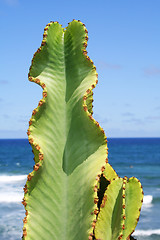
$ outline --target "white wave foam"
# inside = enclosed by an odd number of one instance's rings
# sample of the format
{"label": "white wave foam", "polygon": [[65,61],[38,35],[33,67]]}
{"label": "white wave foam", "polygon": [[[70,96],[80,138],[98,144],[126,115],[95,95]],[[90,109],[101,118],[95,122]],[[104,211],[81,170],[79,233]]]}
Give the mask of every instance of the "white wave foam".
{"label": "white wave foam", "polygon": [[0,193],[0,203],[14,203],[21,202],[24,194],[23,195],[23,191],[21,192],[12,192]]}
{"label": "white wave foam", "polygon": [[27,176],[28,175],[11,175],[13,176],[7,175],[1,175],[0,178],[0,183],[8,183],[21,181],[26,180]]}
{"label": "white wave foam", "polygon": [[143,199],[143,204],[148,205],[146,204],[151,204],[153,199],[153,196],[151,195],[145,195]]}
{"label": "white wave foam", "polygon": [[27,177],[26,175],[11,175],[13,176],[7,175],[0,175],[0,203],[16,203],[21,202],[24,195],[23,188],[24,185]]}
{"label": "white wave foam", "polygon": [[[13,176],[7,175],[0,175],[0,202],[19,202],[22,200],[23,196],[23,189],[22,191],[23,185],[21,186],[21,184],[17,182],[20,182],[25,181],[27,177],[27,175],[11,175]],[[143,206],[148,207],[146,206],[151,206],[152,200],[153,200],[153,196],[151,195],[145,195],[143,201]],[[13,185],[15,182],[16,186]],[[19,191],[17,187],[20,187],[19,189]],[[19,186],[16,185],[18,184]]]}
{"label": "white wave foam", "polygon": [[136,230],[133,234],[133,235],[138,236],[150,236],[154,234],[159,235],[160,235],[160,229],[153,229],[155,230],[152,229],[150,230]]}

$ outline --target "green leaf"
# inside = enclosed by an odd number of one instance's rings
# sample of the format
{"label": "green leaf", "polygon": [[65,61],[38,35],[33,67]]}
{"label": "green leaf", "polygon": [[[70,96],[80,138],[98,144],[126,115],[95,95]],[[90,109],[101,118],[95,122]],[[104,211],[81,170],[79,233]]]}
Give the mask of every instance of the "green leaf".
{"label": "green leaf", "polygon": [[96,187],[97,182],[96,177],[102,173],[101,167],[105,165],[105,160],[107,157],[107,149],[106,138],[103,130],[96,121],[92,118],[92,90],[95,86],[97,82],[97,73],[92,61],[86,56],[87,34],[87,30],[81,22],[73,20],[64,30],[58,22],[52,22],[46,26],[41,47],[38,50],[33,59],[29,74],[29,80],[37,83],[43,87],[43,99],[40,100],[39,105],[33,112],[30,122],[28,133],[30,142],[35,156],[35,162],[34,171],[28,175],[28,180],[24,189],[25,193],[23,204],[25,205],[26,212],[26,216],[24,220],[23,239],[30,240],[61,240],[87,240],[89,235],[91,236],[93,231],[92,223],[95,218],[93,213],[95,209]]}

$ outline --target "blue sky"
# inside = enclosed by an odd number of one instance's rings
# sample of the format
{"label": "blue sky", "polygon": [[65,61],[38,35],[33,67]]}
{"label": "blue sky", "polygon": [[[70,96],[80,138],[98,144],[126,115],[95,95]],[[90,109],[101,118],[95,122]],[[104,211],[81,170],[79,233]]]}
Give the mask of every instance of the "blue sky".
{"label": "blue sky", "polygon": [[99,77],[99,82],[94,91],[94,116],[105,130],[107,137],[160,137],[160,23],[160,13],[159,15],[160,4],[160,0],[136,0],[132,1],[124,0],[75,1],[47,1],[33,1],[29,0],[25,1],[15,0],[0,0],[0,27],[1,31],[0,58],[0,133],[0,138],[27,138],[26,133],[29,119],[33,110],[37,105],[42,95],[42,89],[37,85],[28,81],[27,76],[33,54],[41,44],[44,26],[51,21],[59,21],[65,28],[72,19],[80,19],[86,26],[89,33],[88,49],[88,54],[96,66]]}

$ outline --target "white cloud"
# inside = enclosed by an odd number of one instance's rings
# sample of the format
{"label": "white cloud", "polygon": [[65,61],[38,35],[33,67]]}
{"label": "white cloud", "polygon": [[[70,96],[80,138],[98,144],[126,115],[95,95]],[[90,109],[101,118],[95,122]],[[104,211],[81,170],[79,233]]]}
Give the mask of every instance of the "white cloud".
{"label": "white cloud", "polygon": [[10,6],[14,6],[18,4],[18,0],[4,0],[5,3]]}
{"label": "white cloud", "polygon": [[130,117],[134,116],[134,114],[130,112],[126,112],[122,113],[122,116],[129,117]]}
{"label": "white cloud", "polygon": [[23,130],[4,130],[0,129],[0,139],[8,139],[13,138],[11,139],[20,138],[27,138],[27,135],[25,131]]}
{"label": "white cloud", "polygon": [[123,121],[125,121],[125,122],[137,124],[142,125],[145,123],[142,119],[133,117],[130,118]]}
{"label": "white cloud", "polygon": [[145,74],[145,75],[150,76],[160,75],[160,67],[152,66],[149,67],[144,70]]}
{"label": "white cloud", "polygon": [[3,85],[9,84],[8,83],[8,81],[4,80],[0,80],[0,84]]}
{"label": "white cloud", "polygon": [[151,121],[149,120],[153,121],[160,120],[160,116],[149,116],[145,118],[147,119],[145,120],[148,120]]}
{"label": "white cloud", "polygon": [[100,61],[99,64],[99,66],[103,69],[109,69],[118,70],[122,68],[122,67],[120,64],[116,64],[108,63],[104,61]]}
{"label": "white cloud", "polygon": [[152,130],[148,130],[140,128],[136,130],[137,129],[125,129],[115,128],[111,128],[106,130],[105,131],[107,138],[113,138],[111,137],[115,138],[128,137],[160,137],[160,129]]}
{"label": "white cloud", "polygon": [[159,106],[154,109],[156,110],[160,110],[160,106]]}

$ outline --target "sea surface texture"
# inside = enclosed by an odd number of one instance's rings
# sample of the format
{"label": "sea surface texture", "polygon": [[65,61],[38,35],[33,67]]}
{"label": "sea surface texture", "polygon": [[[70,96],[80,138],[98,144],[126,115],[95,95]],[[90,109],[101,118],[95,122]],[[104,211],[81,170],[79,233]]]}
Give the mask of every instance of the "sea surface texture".
{"label": "sea surface texture", "polygon": [[[135,231],[134,236],[137,240],[160,240],[160,138],[116,138],[112,139],[108,139],[109,155],[109,162],[121,178],[125,176],[129,177],[136,176],[142,183],[145,196],[140,219]],[[21,239],[22,235],[23,219],[25,215],[24,207],[21,203],[23,196],[23,189],[26,179],[27,174],[32,171],[34,163],[32,151],[27,139],[18,139],[14,140],[0,140],[0,240],[16,240]]]}

